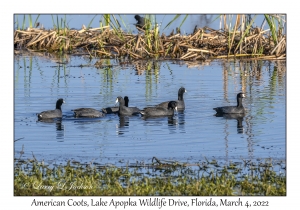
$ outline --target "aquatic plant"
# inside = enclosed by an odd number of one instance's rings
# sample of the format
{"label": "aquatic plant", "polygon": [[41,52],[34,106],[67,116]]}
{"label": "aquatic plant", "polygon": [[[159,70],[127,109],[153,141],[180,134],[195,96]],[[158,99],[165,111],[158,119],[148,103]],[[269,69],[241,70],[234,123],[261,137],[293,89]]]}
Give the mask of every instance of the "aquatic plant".
{"label": "aquatic plant", "polygon": [[[242,57],[250,58],[277,59],[285,59],[286,55],[286,37],[283,32],[285,21],[281,16],[275,16],[265,15],[267,21],[272,32],[271,34],[262,27],[253,27],[255,16],[252,18],[246,15],[225,15],[219,16],[224,24],[224,29],[216,30],[207,27],[201,28],[196,28],[192,34],[183,36],[180,32],[180,28],[186,19],[187,14],[174,35],[173,31],[168,37],[160,31],[160,24],[157,24],[155,15],[145,15],[145,29],[140,29],[140,33],[136,34],[127,33],[123,31],[115,15],[103,15],[104,23],[101,22],[99,28],[89,28],[96,15],[95,15],[87,26],[79,30],[72,30],[68,28],[66,17],[60,20],[56,15],[56,24],[52,15],[54,30],[50,30],[32,29],[26,33],[22,30],[16,30],[14,36],[14,43],[16,47],[24,47],[36,50],[54,52],[71,52],[80,49],[86,50],[93,57],[97,56],[102,58],[128,57],[133,59],[156,58],[188,60],[202,60],[224,58],[228,59]],[[165,28],[170,26],[180,15],[176,15],[167,25]],[[278,24],[278,30],[275,29]]]}
{"label": "aquatic plant", "polygon": [[111,196],[118,195],[153,195],[165,196],[176,195],[192,196],[233,195],[264,195],[268,196],[273,195],[286,195],[286,176],[282,173],[277,173],[271,169],[273,168],[272,162],[268,161],[255,164],[246,161],[242,164],[231,163],[228,165],[224,165],[219,169],[222,164],[215,160],[209,161],[207,160],[196,164],[181,163],[177,161],[170,161],[158,160],[154,156],[152,164],[144,164],[128,165],[124,167],[108,166],[95,164],[81,164],[75,161],[62,165],[50,166],[43,162],[40,162],[35,159],[29,160],[15,160],[14,179],[14,196],[21,195],[21,196],[30,195],[65,195],[107,195]]}

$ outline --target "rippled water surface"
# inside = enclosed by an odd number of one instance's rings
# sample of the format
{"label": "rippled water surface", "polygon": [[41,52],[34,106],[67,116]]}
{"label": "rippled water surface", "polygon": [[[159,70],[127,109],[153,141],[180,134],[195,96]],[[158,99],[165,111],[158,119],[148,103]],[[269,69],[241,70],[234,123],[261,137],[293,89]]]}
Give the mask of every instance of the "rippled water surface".
{"label": "rippled water surface", "polygon": [[[158,158],[185,161],[195,161],[202,160],[206,157],[227,160],[243,158],[247,159],[272,158],[286,159],[286,68],[284,62],[257,61],[233,62],[223,61],[186,63],[182,62],[176,63],[172,61],[150,61],[122,62],[111,60],[101,60],[102,64],[96,68],[94,64],[98,61],[84,56],[73,56],[59,59],[32,55],[16,55],[14,69],[14,121],[15,157],[31,158],[33,153],[38,158],[50,161],[56,161],[72,159],[89,161],[93,160],[102,163],[151,160],[154,156]],[[114,114],[107,115],[103,118],[86,119],[73,117],[71,109],[86,107],[99,109],[115,105],[116,96],[129,96],[129,106],[136,106],[141,108],[169,100],[176,100],[179,87],[185,87],[187,91],[184,95],[186,107],[185,111],[176,113],[173,118],[164,117],[144,120],[141,116],[121,117]],[[236,93],[244,91],[247,97],[243,100],[247,112],[245,118],[223,117],[216,117],[213,108],[219,106],[236,105]],[[58,98],[62,98],[67,102],[62,105],[63,117],[61,121],[49,122],[41,122],[37,121],[36,113],[55,108],[55,103]]]}

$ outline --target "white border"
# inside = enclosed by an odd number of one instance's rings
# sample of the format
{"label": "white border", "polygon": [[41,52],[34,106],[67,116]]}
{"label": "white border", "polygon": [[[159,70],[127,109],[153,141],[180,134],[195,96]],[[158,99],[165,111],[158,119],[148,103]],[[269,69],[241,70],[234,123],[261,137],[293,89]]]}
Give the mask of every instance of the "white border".
{"label": "white border", "polygon": [[[0,186],[1,202],[2,206],[17,207],[23,208],[29,207],[35,197],[14,197],[13,186],[13,80],[13,13],[100,13],[113,14],[158,13],[162,14],[169,13],[173,14],[223,13],[231,14],[234,13],[247,13],[251,14],[258,13],[286,13],[288,22],[287,27],[288,58],[287,71],[287,149],[287,197],[240,197],[244,200],[252,201],[257,200],[267,200],[271,203],[270,207],[294,207],[298,206],[298,183],[297,176],[299,172],[298,156],[299,152],[298,133],[299,127],[297,122],[299,114],[298,96],[300,96],[298,86],[300,77],[299,72],[300,70],[296,62],[300,60],[297,46],[299,46],[298,33],[299,24],[298,5],[292,1],[277,1],[279,0],[267,1],[256,0],[248,1],[235,0],[229,1],[220,0],[210,1],[159,1],[155,0],[147,1],[134,1],[130,0],[124,1],[60,1],[54,0],[49,2],[35,1],[24,1],[17,0],[2,2],[1,11],[1,46],[1,80],[0,84],[1,94],[1,121],[1,131],[5,131],[1,139],[1,171]],[[52,198],[59,200],[66,200],[72,197],[38,197],[39,200],[48,200]],[[190,201],[192,197],[171,197],[175,199],[186,200]],[[124,200],[129,199],[126,197],[113,197],[116,199]],[[239,197],[224,197],[233,200]],[[223,197],[213,197],[217,201]],[[81,197],[74,197],[73,198],[80,201]],[[83,197],[83,199],[90,200],[90,197]],[[132,199],[143,198],[141,197],[136,197]],[[199,197],[203,199],[210,197]],[[97,197],[91,197],[93,199],[97,199]],[[108,196],[104,199],[110,199]],[[115,209],[113,206],[109,209]]]}

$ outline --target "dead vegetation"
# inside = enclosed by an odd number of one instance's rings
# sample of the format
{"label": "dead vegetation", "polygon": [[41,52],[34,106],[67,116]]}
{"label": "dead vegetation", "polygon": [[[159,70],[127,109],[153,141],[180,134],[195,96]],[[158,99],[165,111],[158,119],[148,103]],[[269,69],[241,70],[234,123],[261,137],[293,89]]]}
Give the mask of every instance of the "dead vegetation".
{"label": "dead vegetation", "polygon": [[147,31],[143,31],[138,34],[130,34],[120,30],[111,29],[109,26],[98,28],[75,30],[66,29],[54,30],[44,30],[36,28],[30,28],[27,30],[16,30],[14,33],[14,50],[25,49],[42,52],[61,52],[73,54],[82,52],[87,53],[92,57],[109,58],[121,57],[126,56],[135,59],[148,59],[152,58],[184,60],[188,61],[226,58],[275,59],[286,59],[286,35],[279,35],[275,41],[269,30],[261,30],[258,28],[252,28],[248,30],[247,34],[234,30],[230,32],[223,30],[215,30],[207,27],[203,28],[195,29],[193,33],[189,35],[185,35],[178,33],[172,33],[168,35],[163,34],[159,35],[157,28]]}

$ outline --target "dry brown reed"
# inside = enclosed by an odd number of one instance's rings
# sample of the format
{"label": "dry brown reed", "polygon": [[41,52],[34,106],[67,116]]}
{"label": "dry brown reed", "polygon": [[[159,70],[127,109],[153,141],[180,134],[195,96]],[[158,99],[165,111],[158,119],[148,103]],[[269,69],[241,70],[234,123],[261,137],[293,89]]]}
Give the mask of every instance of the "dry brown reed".
{"label": "dry brown reed", "polygon": [[225,59],[247,58],[248,59],[286,59],[286,35],[282,35],[278,40],[278,42],[274,42],[269,30],[262,31],[258,28],[251,28],[246,35],[235,28],[233,32],[221,30],[215,30],[208,27],[197,29],[191,35],[183,35],[179,33],[166,36],[165,34],[159,35],[155,30],[137,34],[130,34],[120,30],[109,29],[109,26],[99,28],[75,30],[64,29],[58,30],[45,30],[33,28],[26,31],[17,29],[14,33],[14,44],[15,50],[20,49],[28,49],[36,51],[57,52],[73,53],[82,52],[87,52],[92,56],[103,58],[110,58],[128,56],[134,59],[143,59],[156,58],[163,59],[190,60]]}

